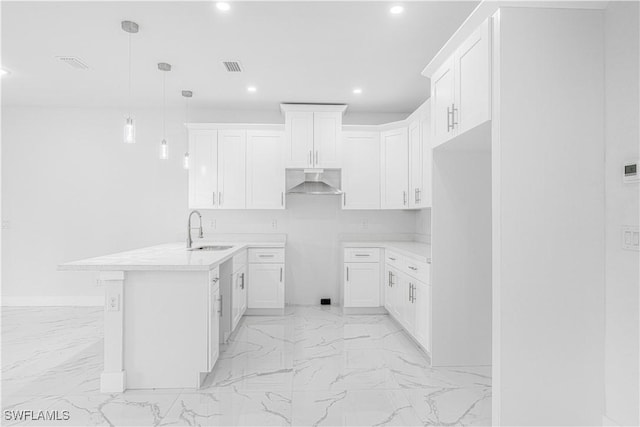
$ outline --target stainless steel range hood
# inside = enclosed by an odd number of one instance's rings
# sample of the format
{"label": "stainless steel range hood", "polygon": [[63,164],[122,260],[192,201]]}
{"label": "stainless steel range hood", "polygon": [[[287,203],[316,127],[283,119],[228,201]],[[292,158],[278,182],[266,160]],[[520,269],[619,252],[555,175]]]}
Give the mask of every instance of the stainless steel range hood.
{"label": "stainless steel range hood", "polygon": [[340,195],[344,193],[338,188],[326,182],[323,176],[326,172],[321,169],[314,169],[312,170],[304,170],[304,181],[294,186],[287,191],[287,194],[297,194],[320,195]]}

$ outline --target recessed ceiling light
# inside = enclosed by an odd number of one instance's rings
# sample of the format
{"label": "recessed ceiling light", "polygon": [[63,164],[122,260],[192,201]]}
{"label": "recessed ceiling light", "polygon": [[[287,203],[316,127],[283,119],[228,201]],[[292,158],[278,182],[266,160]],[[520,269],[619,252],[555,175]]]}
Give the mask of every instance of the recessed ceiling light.
{"label": "recessed ceiling light", "polygon": [[3,68],[0,68],[0,76],[5,76],[10,74],[11,73],[7,70]]}
{"label": "recessed ceiling light", "polygon": [[356,94],[360,94],[362,93],[362,89],[360,88],[355,88],[354,90],[353,88],[353,93]]}
{"label": "recessed ceiling light", "polygon": [[254,86],[248,86],[247,89],[248,92],[253,93],[257,91],[257,88]]}
{"label": "recessed ceiling light", "polygon": [[216,2],[216,6],[218,10],[223,11],[229,11],[230,9],[230,4],[226,2]]}
{"label": "recessed ceiling light", "polygon": [[391,7],[390,12],[390,13],[395,15],[400,14],[404,11],[404,7],[399,5]]}

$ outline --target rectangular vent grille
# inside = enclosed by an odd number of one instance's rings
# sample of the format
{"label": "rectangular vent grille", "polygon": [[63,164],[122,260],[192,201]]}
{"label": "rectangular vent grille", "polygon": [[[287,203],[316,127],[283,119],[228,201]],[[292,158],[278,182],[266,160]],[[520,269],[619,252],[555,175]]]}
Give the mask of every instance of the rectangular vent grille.
{"label": "rectangular vent grille", "polygon": [[223,63],[225,67],[228,72],[243,72],[240,62],[236,61],[224,61]]}
{"label": "rectangular vent grille", "polygon": [[88,69],[89,67],[78,58],[77,57],[67,56],[58,56],[57,59],[70,66],[77,69]]}

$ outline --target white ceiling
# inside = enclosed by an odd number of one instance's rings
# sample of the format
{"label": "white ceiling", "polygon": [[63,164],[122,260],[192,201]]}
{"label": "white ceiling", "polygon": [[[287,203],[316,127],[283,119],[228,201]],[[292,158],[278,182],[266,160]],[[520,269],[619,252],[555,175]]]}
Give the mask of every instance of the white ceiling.
{"label": "white ceiling", "polygon": [[[2,1],[2,66],[12,73],[2,79],[2,105],[97,106],[123,107],[127,103],[127,34],[121,30],[120,23],[124,18],[140,24],[140,32],[132,36],[134,106],[158,106],[161,102],[161,72],[157,70],[157,62],[170,62],[174,69],[166,75],[168,105],[184,106],[180,90],[194,90],[193,107],[260,110],[277,109],[280,102],[348,103],[350,112],[410,112],[428,97],[428,80],[419,73],[479,2],[405,2],[403,15],[389,14],[390,2],[232,2],[230,12],[222,13],[210,2],[6,2]],[[88,70],[73,69],[54,58],[65,55],[78,57],[90,66]],[[244,73],[226,73],[222,60],[239,60],[245,69]],[[246,92],[247,85],[255,85],[258,90],[253,94]],[[354,87],[362,87],[362,95],[352,94]]]}

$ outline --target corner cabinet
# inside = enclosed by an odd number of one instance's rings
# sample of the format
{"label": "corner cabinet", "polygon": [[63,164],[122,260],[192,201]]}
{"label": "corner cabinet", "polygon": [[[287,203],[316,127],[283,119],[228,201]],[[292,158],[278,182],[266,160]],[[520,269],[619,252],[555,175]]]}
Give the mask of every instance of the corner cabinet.
{"label": "corner cabinet", "polygon": [[460,46],[435,72],[431,78],[431,85],[432,131],[434,147],[491,119],[490,79],[491,51],[489,20],[485,20]]}
{"label": "corner cabinet", "polygon": [[342,140],[343,163],[342,170],[343,209],[380,209],[380,198],[381,194],[380,179],[380,132],[343,131]]}
{"label": "corner cabinet", "polygon": [[285,116],[285,137],[286,141],[285,158],[285,168],[341,168],[341,149],[342,115],[346,109],[346,105],[282,104],[281,109]]}
{"label": "corner cabinet", "polygon": [[405,127],[382,132],[380,137],[381,151],[381,209],[409,209],[409,189],[408,158],[409,154],[408,147],[408,131]]}

